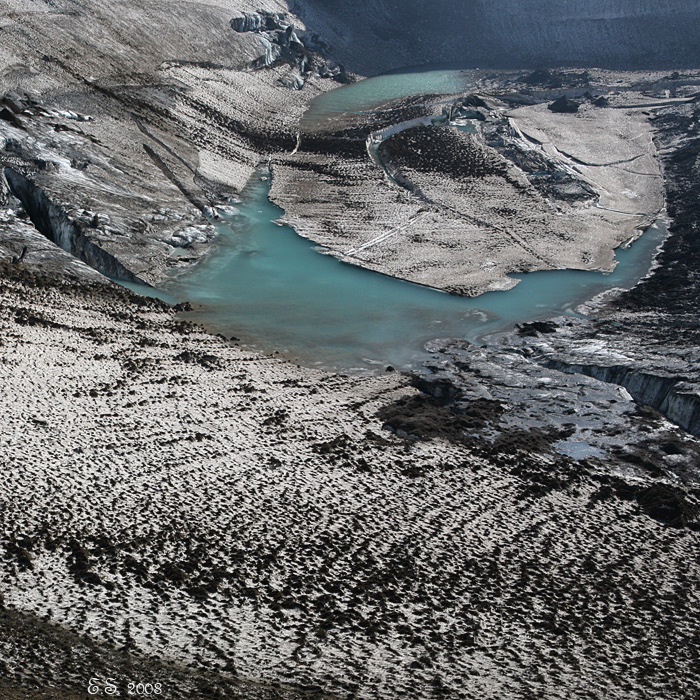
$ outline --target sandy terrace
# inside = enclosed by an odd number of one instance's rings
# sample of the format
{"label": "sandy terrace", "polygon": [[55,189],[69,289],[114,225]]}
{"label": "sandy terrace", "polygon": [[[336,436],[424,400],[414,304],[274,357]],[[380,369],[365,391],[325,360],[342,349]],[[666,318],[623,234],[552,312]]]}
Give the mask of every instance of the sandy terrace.
{"label": "sandy terrace", "polygon": [[[511,140],[523,153],[531,152],[557,166],[559,171],[589,186],[592,194],[588,201],[570,201],[548,197],[531,184],[518,164],[509,162],[480,138],[434,128],[409,129],[388,139],[379,151],[392,179],[371,159],[303,152],[284,157],[276,165],[271,198],[285,209],[284,220],[294,225],[300,234],[326,246],[330,252],[350,262],[408,280],[470,295],[513,286],[514,281],[505,275],[513,271],[568,268],[610,270],[614,264],[613,250],[648,226],[663,207],[663,185],[649,122],[642,110],[604,109],[586,106],[577,114],[554,114],[544,104],[500,112],[510,118]],[[502,163],[499,171],[467,176],[453,172],[439,159],[452,150],[468,161],[475,150],[482,150],[485,158]],[[431,160],[425,147],[431,145],[419,133],[446,142],[434,150],[437,159]]]}

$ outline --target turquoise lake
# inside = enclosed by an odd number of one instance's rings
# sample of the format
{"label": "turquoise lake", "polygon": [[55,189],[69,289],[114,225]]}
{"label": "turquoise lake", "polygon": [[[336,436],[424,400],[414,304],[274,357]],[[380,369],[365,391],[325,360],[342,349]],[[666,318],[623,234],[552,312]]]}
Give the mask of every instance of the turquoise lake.
{"label": "turquoise lake", "polygon": [[424,94],[451,94],[469,90],[479,72],[472,69],[459,69],[437,66],[397,71],[366,79],[323,94],[312,101],[302,120],[302,126],[312,127],[323,122],[338,113],[355,113],[367,111],[390,100]]}
{"label": "turquoise lake", "polygon": [[[219,224],[219,238],[213,252],[194,269],[170,282],[165,291],[178,300],[188,300],[199,305],[192,318],[265,353],[276,351],[303,364],[347,371],[383,370],[388,364],[398,369],[413,367],[431,356],[424,349],[425,341],[439,337],[461,337],[477,343],[482,335],[520,323],[565,312],[610,287],[631,287],[649,270],[655,251],[667,233],[663,225],[652,227],[629,248],[617,251],[618,265],[612,274],[578,271],[545,271],[516,276],[522,280],[512,291],[488,293],[475,298],[461,298],[359,268],[323,254],[313,243],[299,236],[292,228],[275,223],[284,212],[268,201],[269,177],[258,173],[241,194],[241,200],[225,223]],[[335,110],[366,109],[393,96],[466,89],[471,78],[468,71],[421,71],[373,78],[322,96],[322,105],[313,104],[317,119]]]}
{"label": "turquoise lake", "polygon": [[648,270],[656,247],[665,236],[663,228],[653,227],[630,248],[617,252],[618,265],[612,274],[577,271],[551,271],[526,274],[515,288],[506,292],[492,292],[473,298],[461,298],[365,270],[320,253],[314,245],[290,228],[275,223],[283,211],[268,201],[269,181],[256,177],[242,193],[242,202],[228,224],[221,225],[216,250],[193,271],[175,281],[168,289],[177,299],[187,299],[202,305],[195,318],[264,351],[278,351],[303,363],[352,371],[391,365],[399,369],[415,365],[430,356],[423,349],[424,342],[435,337],[461,337],[476,341],[480,335],[563,311],[612,286],[630,287]]}

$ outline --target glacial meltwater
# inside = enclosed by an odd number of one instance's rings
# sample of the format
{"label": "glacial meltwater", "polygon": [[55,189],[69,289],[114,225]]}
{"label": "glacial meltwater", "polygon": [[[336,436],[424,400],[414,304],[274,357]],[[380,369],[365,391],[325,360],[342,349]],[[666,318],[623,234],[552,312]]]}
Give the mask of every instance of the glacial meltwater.
{"label": "glacial meltwater", "polygon": [[[257,174],[241,194],[241,201],[218,227],[220,234],[214,250],[195,268],[171,281],[166,290],[175,300],[189,300],[198,306],[191,318],[265,352],[277,352],[305,364],[347,371],[413,367],[431,356],[423,349],[426,341],[440,337],[456,337],[477,341],[482,336],[520,323],[573,310],[576,305],[611,287],[630,287],[649,271],[655,250],[667,234],[662,223],[651,228],[629,248],[617,250],[617,266],[612,274],[566,270],[514,275],[523,281],[509,291],[487,293],[475,298],[463,298],[399,280],[341,262],[297,234],[292,228],[276,223],[283,212],[268,200],[269,178]],[[315,100],[304,119],[324,120],[334,112],[366,110],[391,98],[422,93],[453,92],[468,89],[474,73],[461,70],[412,71],[373,78],[328,93]]]}
{"label": "glacial meltwater", "polygon": [[242,200],[226,224],[219,224],[220,235],[215,250],[192,271],[174,281],[167,289],[176,298],[201,305],[193,318],[243,342],[267,352],[277,351],[304,364],[347,370],[413,366],[430,356],[423,348],[425,341],[439,337],[458,337],[475,340],[480,336],[518,323],[559,313],[610,287],[629,287],[648,271],[654,251],[666,233],[662,226],[652,227],[628,249],[618,251],[616,271],[608,275],[582,271],[546,271],[517,276],[523,280],[511,291],[487,293],[475,298],[457,297],[350,265],[322,253],[314,244],[298,235],[292,228],[275,223],[283,211],[268,201],[269,181],[258,176],[242,192]]}
{"label": "glacial meltwater", "polygon": [[312,101],[302,120],[302,127],[311,128],[333,118],[333,114],[346,113],[355,113],[367,111],[391,100],[425,94],[453,94],[468,90],[472,86],[479,71],[441,66],[434,66],[399,70],[370,78],[324,93]]}

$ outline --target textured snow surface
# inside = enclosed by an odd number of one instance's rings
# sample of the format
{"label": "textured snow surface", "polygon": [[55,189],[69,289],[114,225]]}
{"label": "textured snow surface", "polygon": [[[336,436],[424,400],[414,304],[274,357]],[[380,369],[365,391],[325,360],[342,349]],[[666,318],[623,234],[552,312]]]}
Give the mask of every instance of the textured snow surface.
{"label": "textured snow surface", "polygon": [[[464,447],[439,441],[409,443],[383,431],[377,408],[413,391],[397,376],[358,378],[332,376],[252,354],[183,324],[169,312],[109,301],[94,293],[27,288],[5,280],[0,288],[1,479],[0,549],[7,563],[0,572],[4,606],[43,617],[103,643],[246,678],[317,687],[328,693],[370,700],[521,697],[545,693],[547,698],[640,697],[660,687],[664,697],[689,698],[697,687],[697,625],[685,615],[699,605],[695,559],[697,533],[667,527],[640,513],[633,501],[611,497],[580,470],[527,450],[484,458]],[[31,679],[59,673],[50,657],[22,668]],[[0,657],[14,673],[16,652],[0,638]]]}

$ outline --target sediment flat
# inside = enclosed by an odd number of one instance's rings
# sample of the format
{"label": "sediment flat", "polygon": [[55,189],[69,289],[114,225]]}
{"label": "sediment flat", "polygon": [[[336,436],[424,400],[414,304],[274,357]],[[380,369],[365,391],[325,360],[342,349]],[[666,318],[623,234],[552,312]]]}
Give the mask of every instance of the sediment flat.
{"label": "sediment flat", "polygon": [[[602,108],[585,103],[576,114],[555,114],[548,109],[548,102],[513,109],[489,95],[491,109],[485,122],[473,121],[477,133],[469,134],[447,126],[419,125],[388,136],[378,148],[379,162],[360,151],[363,137],[369,141],[377,131],[376,119],[348,115],[347,121],[335,117],[330,128],[321,124],[302,139],[297,152],[276,159],[271,199],[285,210],[283,220],[342,260],[396,277],[470,296],[496,289],[507,289],[518,283],[508,273],[552,269],[597,269],[609,272],[614,266],[614,248],[637,237],[655,220],[663,206],[663,184],[648,116],[639,109]],[[402,119],[398,104],[377,107],[377,118],[389,111]],[[319,152],[318,142],[328,143],[327,152]],[[405,105],[408,117],[419,107]],[[632,102],[640,97],[636,92],[625,97]],[[425,110],[436,110],[432,97]]]}

